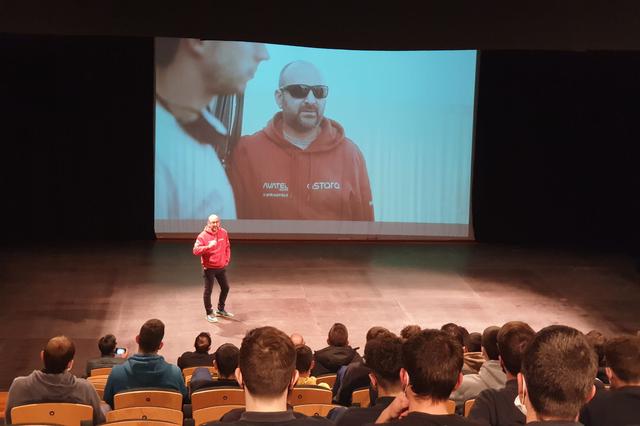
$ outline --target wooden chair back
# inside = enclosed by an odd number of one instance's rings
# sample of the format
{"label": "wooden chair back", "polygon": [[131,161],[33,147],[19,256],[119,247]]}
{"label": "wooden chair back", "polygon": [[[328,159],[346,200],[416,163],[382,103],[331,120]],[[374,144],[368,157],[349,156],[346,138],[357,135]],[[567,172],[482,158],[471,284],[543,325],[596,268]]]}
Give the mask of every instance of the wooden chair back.
{"label": "wooden chair back", "polygon": [[220,405],[222,406],[208,407],[193,411],[193,418],[195,426],[199,426],[205,423],[220,420],[225,414],[234,409],[240,408],[244,408],[244,405]]}
{"label": "wooden chair back", "polygon": [[108,375],[92,375],[87,378],[88,381],[93,385],[101,399],[104,397],[104,390],[108,379]]}
{"label": "wooden chair back", "polygon": [[357,389],[352,392],[352,406],[358,406],[362,408],[369,407],[370,403],[370,398],[369,387]]}
{"label": "wooden chair back", "polygon": [[328,413],[333,409],[340,406],[329,404],[304,404],[293,406],[293,411],[298,412],[310,417],[316,416],[323,417],[327,417]]}
{"label": "wooden chair back", "polygon": [[11,411],[11,420],[13,424],[53,424],[65,426],[78,426],[82,421],[93,421],[93,407],[88,405],[69,403],[39,403],[13,407]]}
{"label": "wooden chair back", "polygon": [[146,407],[151,406],[169,408],[177,410],[182,410],[182,393],[170,390],[142,389],[140,390],[131,390],[118,393],[114,397],[114,408],[117,409],[133,407]]}
{"label": "wooden chair back", "polygon": [[464,402],[464,416],[467,417],[468,417],[475,403],[475,399],[470,399]]}
{"label": "wooden chair back", "polygon": [[332,391],[318,386],[296,386],[290,393],[288,399],[289,404],[293,406],[305,404],[331,404],[332,400]]}
{"label": "wooden chair back", "polygon": [[455,414],[455,410],[456,406],[455,401],[451,400],[447,400],[447,413],[450,414]]}
{"label": "wooden chair back", "polygon": [[335,374],[325,374],[327,375],[323,375],[316,377],[316,383],[327,383],[332,389],[334,385],[337,377],[337,375]]}
{"label": "wooden chair back", "polygon": [[194,411],[209,407],[228,405],[245,405],[245,395],[243,389],[235,387],[220,387],[218,388],[209,388],[197,391],[192,393],[191,398],[192,410]]}
{"label": "wooden chair back", "polygon": [[182,411],[161,407],[156,407],[150,406],[148,407],[132,407],[113,410],[106,413],[106,418],[107,422],[113,422],[129,420],[154,420],[172,423],[178,425],[182,425],[183,421],[183,415]]}
{"label": "wooden chair back", "polygon": [[90,373],[90,377],[92,376],[109,375],[112,369],[112,367],[105,367],[103,368],[96,368],[91,370]]}

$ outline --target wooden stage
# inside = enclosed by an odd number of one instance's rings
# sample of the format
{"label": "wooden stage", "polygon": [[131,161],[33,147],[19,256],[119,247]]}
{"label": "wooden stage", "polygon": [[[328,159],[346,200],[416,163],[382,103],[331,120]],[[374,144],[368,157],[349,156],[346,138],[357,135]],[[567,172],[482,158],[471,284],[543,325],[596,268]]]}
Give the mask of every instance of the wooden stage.
{"label": "wooden stage", "polygon": [[[194,338],[201,331],[211,332],[215,347],[227,341],[238,345],[248,329],[269,324],[290,333],[299,331],[314,350],[325,346],[327,329],[335,322],[344,322],[349,329],[352,346],[363,347],[365,334],[370,326],[382,325],[397,333],[404,325],[413,324],[434,328],[453,321],[473,332],[514,319],[527,321],[536,329],[554,323],[564,323],[586,331],[596,328],[606,333],[634,332],[640,328],[640,275],[633,260],[625,255],[581,250],[530,248],[470,243],[404,243],[234,242],[232,250],[232,263],[227,272],[231,285],[227,306],[237,317],[214,324],[206,322],[202,302],[202,283],[199,259],[191,255],[191,240],[100,244],[92,243],[39,244],[0,248],[0,277],[0,390],[7,390],[13,378],[40,367],[39,353],[49,337],[63,333],[74,340],[77,352],[73,372],[82,376],[87,358],[99,356],[96,339],[107,333],[115,334],[120,345],[135,351],[134,338],[145,319],[160,318],[166,323],[165,345],[160,353],[173,363],[182,352],[192,349]],[[218,296],[214,289],[214,306]]]}

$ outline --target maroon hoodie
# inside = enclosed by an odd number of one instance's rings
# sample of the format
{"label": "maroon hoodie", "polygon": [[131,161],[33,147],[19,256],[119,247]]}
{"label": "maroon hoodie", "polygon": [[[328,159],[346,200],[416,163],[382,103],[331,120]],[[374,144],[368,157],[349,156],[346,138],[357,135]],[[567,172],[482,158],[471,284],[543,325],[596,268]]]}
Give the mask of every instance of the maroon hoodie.
{"label": "maroon hoodie", "polygon": [[241,138],[233,153],[229,173],[235,196],[238,219],[328,220],[374,221],[371,190],[364,157],[356,145],[344,136],[344,130],[337,122],[324,118],[320,124],[321,132],[305,151],[285,140],[282,129],[282,113],[277,113],[264,129],[252,135]]}

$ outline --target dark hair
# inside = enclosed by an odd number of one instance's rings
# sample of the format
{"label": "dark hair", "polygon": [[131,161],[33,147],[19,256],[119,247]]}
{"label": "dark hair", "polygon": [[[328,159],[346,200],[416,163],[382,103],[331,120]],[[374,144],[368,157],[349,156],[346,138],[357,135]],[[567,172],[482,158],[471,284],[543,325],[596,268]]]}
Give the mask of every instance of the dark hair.
{"label": "dark hair", "polygon": [[330,329],[328,333],[328,344],[331,346],[337,346],[339,347],[348,345],[348,333],[347,329],[345,325],[341,323],[335,323]]}
{"label": "dark hair", "polygon": [[599,331],[595,330],[591,330],[586,334],[586,338],[592,346],[598,357],[598,366],[605,366],[605,357],[604,348],[606,341],[606,337]]}
{"label": "dark hair", "polygon": [[503,325],[497,335],[497,341],[498,351],[504,367],[509,373],[515,376],[520,372],[522,360],[526,347],[535,335],[534,330],[526,323],[519,321],[511,321]]}
{"label": "dark hair", "polygon": [[420,397],[428,397],[435,401],[443,401],[448,399],[458,380],[463,364],[463,349],[461,344],[444,331],[436,330],[425,330],[416,336],[412,337],[402,344],[402,362],[409,375],[410,384],[414,392]]}
{"label": "dark hair", "polygon": [[444,332],[450,336],[455,340],[462,346],[464,346],[464,338],[465,334],[460,326],[454,323],[447,323],[442,326],[440,330]]}
{"label": "dark hair", "polygon": [[539,331],[526,349],[522,364],[522,373],[525,379],[529,399],[537,414],[544,417],[554,417],[565,420],[573,420],[578,414],[581,408],[586,402],[593,389],[597,370],[597,361],[595,353],[584,335],[576,329],[567,326],[553,325]]}
{"label": "dark hair", "polygon": [[210,334],[207,332],[201,332],[196,338],[194,342],[194,347],[197,353],[208,353],[211,346],[212,340]]}
{"label": "dark hair", "polygon": [[640,381],[640,337],[636,336],[619,336],[608,340],[605,345],[604,349],[606,364],[615,374],[623,382],[631,383]]}
{"label": "dark hair", "polygon": [[234,345],[230,343],[226,343],[217,348],[214,355],[216,366],[220,376],[225,377],[225,378],[231,376],[235,371],[239,363],[239,349]]}
{"label": "dark hair", "polygon": [[384,388],[389,388],[400,383],[400,378],[399,373],[402,366],[402,340],[397,336],[384,334],[374,339],[368,341],[365,346],[365,356],[366,364],[372,371],[376,378]]}
{"label": "dark hair", "polygon": [[300,373],[304,373],[310,370],[313,359],[313,355],[312,351],[307,345],[296,346],[296,368]]}
{"label": "dark hair", "polygon": [[293,377],[296,361],[296,353],[295,348],[289,337],[281,331],[273,327],[262,327],[251,330],[247,333],[242,342],[239,355],[239,367],[241,371],[244,384],[251,394],[267,397],[279,396],[286,391]]}
{"label": "dark hair", "polygon": [[155,62],[157,66],[161,67],[165,67],[169,65],[174,59],[178,50],[180,39],[178,38],[156,37],[154,41],[155,49],[154,48],[155,56]]}
{"label": "dark hair", "polygon": [[391,333],[387,328],[379,326],[374,326],[369,329],[366,335],[366,341],[376,338],[381,335],[384,334],[391,334]]}
{"label": "dark hair", "polygon": [[49,340],[43,351],[43,360],[46,372],[50,374],[59,374],[65,371],[70,361],[73,360],[75,353],[75,345],[70,339],[65,336],[56,336]]}
{"label": "dark hair", "polygon": [[421,327],[418,325],[407,325],[401,330],[400,334],[401,338],[406,340],[407,339],[418,334],[422,331]]}
{"label": "dark hair", "polygon": [[107,334],[99,339],[98,343],[98,347],[100,351],[102,356],[111,355],[114,353],[117,344],[115,336],[111,334]]}
{"label": "dark hair", "polygon": [[151,353],[155,352],[159,349],[163,339],[165,326],[161,320],[157,319],[150,319],[143,324],[139,333],[139,341],[138,343],[141,351],[145,353]]}
{"label": "dark hair", "polygon": [[481,345],[484,349],[487,356],[490,360],[499,360],[499,353],[497,341],[497,337],[501,327],[495,326],[490,326],[485,329],[482,334],[481,341]]}
{"label": "dark hair", "polygon": [[482,336],[479,332],[475,332],[468,334],[465,338],[464,345],[468,352],[480,352],[482,345]]}

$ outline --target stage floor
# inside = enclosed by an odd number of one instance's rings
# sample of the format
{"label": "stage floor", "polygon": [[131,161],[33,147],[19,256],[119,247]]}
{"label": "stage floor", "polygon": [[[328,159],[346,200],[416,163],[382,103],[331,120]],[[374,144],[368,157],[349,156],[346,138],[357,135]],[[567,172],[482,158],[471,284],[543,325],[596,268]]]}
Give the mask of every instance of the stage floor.
{"label": "stage floor", "polygon": [[[120,345],[135,353],[134,338],[145,319],[160,318],[166,325],[165,344],[160,353],[173,363],[183,351],[191,350],[195,336],[201,331],[209,331],[214,339],[213,348],[228,341],[238,345],[247,330],[270,324],[288,333],[301,332],[312,349],[325,347],[327,331],[335,321],[348,325],[351,344],[363,348],[366,331],[372,326],[384,326],[397,333],[407,324],[436,328],[453,321],[473,332],[511,320],[527,321],[536,329],[555,323],[568,324],[586,332],[595,328],[607,333],[634,332],[640,328],[640,276],[632,259],[622,254],[467,243],[372,243],[234,242],[228,275],[231,289],[226,307],[237,316],[214,325],[206,322],[202,302],[202,282],[199,259],[191,254],[192,241],[160,241],[113,244],[83,243],[2,248],[0,264],[0,390],[7,390],[14,376],[23,375],[40,366],[39,353],[49,337],[64,333],[76,342],[75,374],[83,375],[86,359],[98,356],[97,339],[107,333],[115,334]],[[214,289],[214,307],[218,295]]]}

